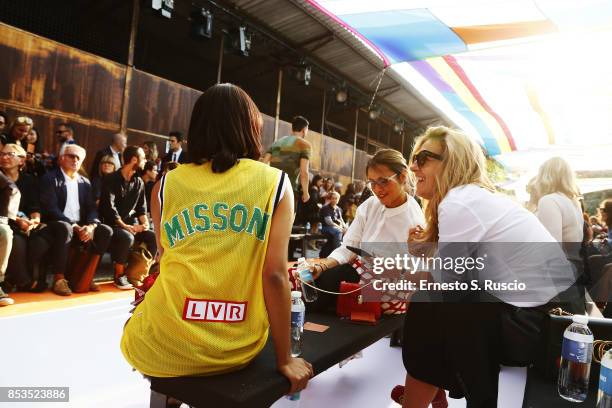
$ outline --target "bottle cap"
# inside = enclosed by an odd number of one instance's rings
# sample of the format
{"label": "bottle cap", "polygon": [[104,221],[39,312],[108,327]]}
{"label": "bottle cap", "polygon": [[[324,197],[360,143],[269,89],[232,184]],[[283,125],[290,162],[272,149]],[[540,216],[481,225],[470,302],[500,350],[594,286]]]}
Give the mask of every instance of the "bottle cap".
{"label": "bottle cap", "polygon": [[292,300],[294,298],[300,298],[302,297],[302,293],[299,291],[291,291],[291,296]]}
{"label": "bottle cap", "polygon": [[573,315],[572,320],[575,323],[586,325],[588,324],[589,320],[587,316],[579,314],[575,314],[577,315]]}

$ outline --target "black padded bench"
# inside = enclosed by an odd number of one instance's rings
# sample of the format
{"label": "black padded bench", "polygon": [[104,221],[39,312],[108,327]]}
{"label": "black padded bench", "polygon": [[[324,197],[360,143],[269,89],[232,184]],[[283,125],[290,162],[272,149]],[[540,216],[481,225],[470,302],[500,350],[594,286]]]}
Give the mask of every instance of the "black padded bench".
{"label": "black padded bench", "polygon": [[[165,408],[167,396],[173,397],[193,407],[253,408],[268,407],[289,391],[289,381],[276,371],[274,352],[270,337],[263,351],[245,368],[236,372],[213,376],[197,377],[151,378],[151,408]],[[307,313],[306,321],[325,325],[330,328],[322,333],[306,331],[303,343],[303,357],[313,365],[315,376],[336,364],[372,344],[401,327],[404,315],[384,316],[376,326],[357,325],[328,314]]]}

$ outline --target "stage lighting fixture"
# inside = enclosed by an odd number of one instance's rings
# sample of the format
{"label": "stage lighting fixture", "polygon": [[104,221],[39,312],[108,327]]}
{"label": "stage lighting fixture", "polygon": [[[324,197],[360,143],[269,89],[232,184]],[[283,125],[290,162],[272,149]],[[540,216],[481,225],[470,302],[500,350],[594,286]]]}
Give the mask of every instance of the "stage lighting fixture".
{"label": "stage lighting fixture", "polygon": [[307,87],[310,83],[311,79],[312,67],[310,66],[306,66],[304,69],[304,83]]}
{"label": "stage lighting fixture", "polygon": [[158,10],[162,16],[167,18],[171,18],[172,14],[172,12],[174,9],[174,0],[152,0],[152,1],[151,5],[154,10]]}
{"label": "stage lighting fixture", "polygon": [[251,50],[252,38],[251,34],[244,25],[239,27],[235,28],[228,32],[224,30],[227,36],[226,49],[237,53],[243,56],[249,56],[250,48]]}
{"label": "stage lighting fixture", "polygon": [[372,120],[376,120],[380,116],[381,112],[380,108],[379,108],[375,106],[369,111],[369,118]]}
{"label": "stage lighting fixture", "polygon": [[347,90],[345,86],[342,86],[341,88],[337,90],[336,95],[336,101],[340,103],[342,103],[346,102],[348,98],[348,94]]}
{"label": "stage lighting fixture", "polygon": [[394,130],[396,133],[400,133],[403,132],[404,128],[404,124],[403,121],[399,120],[395,122],[394,126]]}
{"label": "stage lighting fixture", "polygon": [[191,14],[191,33],[193,37],[200,38],[212,38],[212,32],[213,16],[211,12],[203,8],[195,8]]}

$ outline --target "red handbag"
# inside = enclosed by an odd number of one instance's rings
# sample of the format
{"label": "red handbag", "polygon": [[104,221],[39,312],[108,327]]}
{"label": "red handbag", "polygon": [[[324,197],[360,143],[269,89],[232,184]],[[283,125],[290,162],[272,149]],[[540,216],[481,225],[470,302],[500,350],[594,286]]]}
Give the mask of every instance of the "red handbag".
{"label": "red handbag", "polygon": [[336,312],[339,317],[349,318],[353,321],[358,322],[374,324],[380,318],[382,311],[380,302],[363,302],[362,300],[361,287],[359,283],[343,282],[340,285],[339,291],[341,294],[337,296],[337,307]]}

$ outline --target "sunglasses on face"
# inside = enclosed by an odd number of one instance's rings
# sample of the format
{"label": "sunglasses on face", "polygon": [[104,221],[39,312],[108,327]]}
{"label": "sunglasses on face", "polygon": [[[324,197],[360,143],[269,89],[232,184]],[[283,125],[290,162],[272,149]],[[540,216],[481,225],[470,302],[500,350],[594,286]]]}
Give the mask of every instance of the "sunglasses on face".
{"label": "sunglasses on face", "polygon": [[25,156],[17,154],[16,152],[12,151],[10,152],[0,152],[0,158],[5,157],[15,158],[16,157],[24,158]]}
{"label": "sunglasses on face", "polygon": [[392,179],[396,178],[399,175],[395,174],[394,175],[387,177],[381,177],[376,180],[369,180],[366,182],[366,186],[371,190],[376,186],[378,186],[382,188],[386,188],[388,186]]}
{"label": "sunglasses on face", "polygon": [[434,159],[439,161],[443,160],[442,156],[427,150],[422,150],[417,154],[413,156],[412,162],[418,164],[416,165],[420,168],[424,166],[428,159]]}
{"label": "sunglasses on face", "polygon": [[25,116],[21,116],[16,118],[16,123],[21,125],[25,124],[31,126],[33,125],[33,122],[31,118]]}

